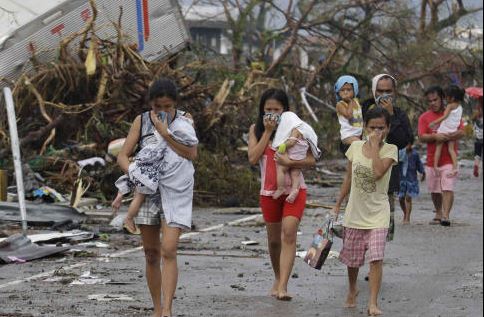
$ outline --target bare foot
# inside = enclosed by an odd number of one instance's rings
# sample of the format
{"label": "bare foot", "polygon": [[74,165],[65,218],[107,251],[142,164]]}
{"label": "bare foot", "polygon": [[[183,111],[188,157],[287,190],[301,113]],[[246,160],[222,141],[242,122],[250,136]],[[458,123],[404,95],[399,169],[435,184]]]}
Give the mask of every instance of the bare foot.
{"label": "bare foot", "polygon": [[275,297],[277,297],[278,293],[278,289],[279,281],[277,280],[275,280],[272,288],[270,292],[270,296]]}
{"label": "bare foot", "polygon": [[285,190],[283,189],[278,189],[273,193],[272,197],[273,199],[277,199],[282,195],[283,195]]}
{"label": "bare foot", "polygon": [[156,312],[156,311],[150,316],[153,317],[162,317],[163,316],[161,310],[160,312]]}
{"label": "bare foot", "polygon": [[165,312],[160,316],[165,317],[171,317],[172,316],[171,312]]}
{"label": "bare foot", "polygon": [[281,301],[291,301],[293,297],[291,297],[293,296],[284,291],[279,291],[276,298]]}
{"label": "bare foot", "polygon": [[408,220],[403,220],[402,223],[402,225],[406,225],[410,224],[410,221]]}
{"label": "bare foot", "polygon": [[374,305],[370,305],[368,308],[367,313],[368,311],[368,316],[377,316],[382,315],[382,311],[377,307],[379,306]]}
{"label": "bare foot", "polygon": [[287,197],[286,200],[289,203],[293,203],[297,197],[299,192],[299,189],[295,189],[295,190],[293,189]]}
{"label": "bare foot", "polygon": [[124,223],[126,227],[127,230],[132,233],[135,233],[137,230],[134,220],[134,218],[128,215],[127,215],[124,221]]}
{"label": "bare foot", "polygon": [[359,293],[359,291],[354,291],[356,292],[348,292],[346,301],[344,307],[347,308],[355,308],[357,303],[357,297]]}

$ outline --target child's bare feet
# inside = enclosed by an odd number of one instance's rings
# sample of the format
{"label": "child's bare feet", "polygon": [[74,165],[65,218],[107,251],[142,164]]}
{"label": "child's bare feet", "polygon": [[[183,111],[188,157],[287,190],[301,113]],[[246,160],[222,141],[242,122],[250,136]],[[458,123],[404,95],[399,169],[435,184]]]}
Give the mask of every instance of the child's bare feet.
{"label": "child's bare feet", "polygon": [[285,190],[283,189],[278,189],[273,193],[272,197],[273,199],[277,199],[282,195],[283,195]]}
{"label": "child's bare feet", "polygon": [[406,225],[410,224],[410,221],[408,220],[403,220],[402,225]]}
{"label": "child's bare feet", "polygon": [[377,316],[382,315],[382,311],[377,307],[379,306],[374,305],[370,305],[368,308],[368,316]]}
{"label": "child's bare feet", "polygon": [[171,311],[164,311],[162,315],[162,317],[171,317],[172,316]]}
{"label": "child's bare feet", "polygon": [[277,297],[278,293],[278,289],[279,281],[277,280],[275,280],[272,289],[271,287],[270,296],[275,297]]}
{"label": "child's bare feet", "polygon": [[293,297],[285,291],[279,291],[276,298],[281,301],[291,301]]}
{"label": "child's bare feet", "polygon": [[359,291],[357,290],[353,292],[348,292],[346,301],[344,307],[347,308],[355,308],[357,303],[356,301],[359,293]]}
{"label": "child's bare feet", "polygon": [[299,192],[299,189],[292,189],[290,193],[286,199],[287,202],[289,203],[293,203],[297,197]]}
{"label": "child's bare feet", "polygon": [[124,221],[124,223],[128,231],[132,233],[135,233],[137,230],[134,220],[134,218],[128,215],[127,215]]}

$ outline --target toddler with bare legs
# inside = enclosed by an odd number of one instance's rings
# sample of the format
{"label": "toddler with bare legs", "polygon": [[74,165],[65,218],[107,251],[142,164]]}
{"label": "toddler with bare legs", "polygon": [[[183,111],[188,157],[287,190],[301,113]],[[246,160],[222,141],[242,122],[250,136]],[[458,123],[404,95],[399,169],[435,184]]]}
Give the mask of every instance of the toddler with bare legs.
{"label": "toddler with bare legs", "polygon": [[[436,133],[446,135],[457,131],[461,123],[462,113],[463,110],[461,104],[464,99],[465,91],[461,88],[455,85],[451,85],[446,88],[444,92],[447,103],[443,116],[431,122],[429,126],[433,129],[438,126]],[[448,150],[452,160],[453,170],[452,172],[448,174],[448,177],[453,177],[457,175],[458,169],[458,161],[455,141],[447,141],[448,145]],[[437,142],[434,160],[434,170],[438,172],[439,163],[442,151],[443,142]]]}
{"label": "toddler with bare legs", "polygon": [[[308,148],[317,149],[317,137],[314,131],[308,124],[303,121],[293,112],[287,111],[281,114],[280,121],[274,139],[273,145],[280,154],[287,152],[289,159],[296,161],[304,160],[307,156]],[[293,203],[299,193],[301,177],[301,169],[284,166],[276,164],[277,180],[277,189],[272,196],[276,200],[286,192],[286,178],[288,174],[291,182],[291,189],[286,199],[286,202]],[[313,156],[319,157],[319,152]]]}
{"label": "toddler with bare legs", "polygon": [[336,109],[337,114],[340,125],[340,134],[341,140],[340,149],[343,154],[347,151],[352,142],[361,140],[363,129],[363,120],[362,109],[357,99],[358,91],[358,82],[353,76],[346,75],[339,77],[335,85],[334,90],[337,102]]}

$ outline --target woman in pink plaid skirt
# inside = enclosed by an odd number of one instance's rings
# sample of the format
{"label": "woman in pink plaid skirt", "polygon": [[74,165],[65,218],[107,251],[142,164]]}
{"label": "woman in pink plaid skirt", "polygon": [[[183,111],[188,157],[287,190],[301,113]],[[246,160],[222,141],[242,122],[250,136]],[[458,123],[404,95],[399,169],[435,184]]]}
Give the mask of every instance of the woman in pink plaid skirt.
{"label": "woman in pink plaid skirt", "polygon": [[357,286],[357,280],[359,269],[363,264],[366,256],[370,264],[369,283],[370,293],[368,307],[368,316],[375,316],[383,314],[378,306],[377,299],[382,279],[382,268],[386,239],[390,221],[390,205],[388,195],[388,189],[392,165],[396,165],[398,161],[398,150],[396,146],[385,142],[390,123],[390,115],[387,110],[377,107],[368,111],[364,119],[365,140],[353,142],[345,154],[348,159],[347,172],[340,193],[333,211],[337,219],[343,200],[349,195],[344,217],[343,248],[340,254],[340,260],[347,266],[349,282],[349,289],[345,305],[348,309],[356,307],[358,291]]}

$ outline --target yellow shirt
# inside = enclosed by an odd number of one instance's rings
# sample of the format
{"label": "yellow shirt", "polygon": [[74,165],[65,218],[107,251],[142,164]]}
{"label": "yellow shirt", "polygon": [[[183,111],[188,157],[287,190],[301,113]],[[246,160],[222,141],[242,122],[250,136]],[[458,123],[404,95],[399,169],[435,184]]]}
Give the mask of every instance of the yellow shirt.
{"label": "yellow shirt", "polygon": [[[388,196],[389,181],[392,168],[389,168],[383,177],[378,180],[375,179],[372,167],[372,160],[363,155],[362,147],[365,141],[354,141],[346,152],[347,157],[352,163],[352,174],[350,196],[346,207],[344,221],[343,225],[350,228],[363,229],[388,228],[390,220],[390,206]],[[393,160],[395,166],[398,162],[398,150],[395,145],[384,143],[379,153],[380,158],[389,158]]]}

